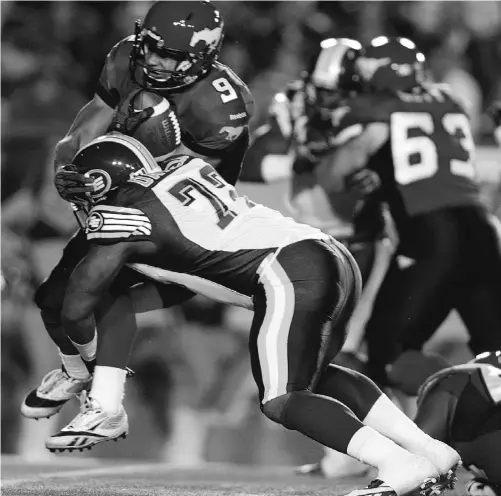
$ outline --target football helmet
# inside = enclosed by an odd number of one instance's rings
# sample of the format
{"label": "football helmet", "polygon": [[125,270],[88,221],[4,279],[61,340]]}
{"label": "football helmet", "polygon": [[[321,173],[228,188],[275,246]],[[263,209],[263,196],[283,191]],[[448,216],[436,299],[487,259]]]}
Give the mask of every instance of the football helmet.
{"label": "football helmet", "polygon": [[136,175],[155,172],[161,172],[162,170],[145,146],[135,139],[117,132],[112,132],[95,139],[78,151],[73,159],[72,164],[79,172],[94,179],[94,192],[84,193],[84,200],[92,204],[104,200],[109,192]]}
{"label": "football helmet", "polygon": [[305,79],[305,89],[308,103],[320,109],[331,110],[338,105],[339,101],[354,92],[360,91],[362,88],[359,75],[356,70],[355,65],[363,47],[358,41],[346,38],[330,38],[322,41],[320,45],[320,51],[311,64]]}
{"label": "football helmet", "polygon": [[425,58],[412,41],[406,38],[379,36],[371,41],[364,49],[364,53],[357,61],[357,70],[362,80],[366,82],[371,89],[378,91],[411,91],[420,86],[424,79],[424,66]]}
{"label": "football helmet", "polygon": [[494,366],[501,369],[501,351],[487,351],[476,356],[470,363],[481,364],[486,364]]}
{"label": "football helmet", "polygon": [[[208,72],[212,64],[218,57],[224,36],[223,32],[224,24],[222,16],[209,1],[158,1],[151,7],[146,16],[143,23],[136,21],[134,40],[131,56],[131,73],[134,80],[146,88],[159,91],[178,89],[194,83]],[[147,60],[147,53],[153,53],[161,58],[175,60],[175,69],[166,70],[148,65]],[[143,74],[138,77],[138,70],[142,70]]]}

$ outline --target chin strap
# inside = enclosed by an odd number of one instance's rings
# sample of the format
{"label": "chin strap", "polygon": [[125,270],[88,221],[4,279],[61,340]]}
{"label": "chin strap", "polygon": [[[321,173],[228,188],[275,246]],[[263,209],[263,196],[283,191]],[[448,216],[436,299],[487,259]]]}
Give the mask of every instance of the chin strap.
{"label": "chin strap", "polygon": [[116,131],[131,136],[140,124],[149,118],[154,112],[153,106],[142,110],[135,110],[133,107],[134,100],[138,93],[144,91],[143,88],[139,88],[129,94],[120,102],[107,132]]}

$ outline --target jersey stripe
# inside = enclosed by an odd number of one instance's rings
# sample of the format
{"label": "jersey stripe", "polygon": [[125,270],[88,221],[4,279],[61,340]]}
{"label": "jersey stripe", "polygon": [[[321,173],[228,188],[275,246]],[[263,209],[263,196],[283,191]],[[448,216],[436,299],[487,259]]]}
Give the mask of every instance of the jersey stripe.
{"label": "jersey stripe", "polygon": [[134,236],[151,235],[152,229],[151,222],[147,216],[140,210],[133,208],[109,206],[109,205],[95,206],[91,211],[87,220],[86,229],[87,239],[91,240],[104,239],[112,239],[123,240]]}

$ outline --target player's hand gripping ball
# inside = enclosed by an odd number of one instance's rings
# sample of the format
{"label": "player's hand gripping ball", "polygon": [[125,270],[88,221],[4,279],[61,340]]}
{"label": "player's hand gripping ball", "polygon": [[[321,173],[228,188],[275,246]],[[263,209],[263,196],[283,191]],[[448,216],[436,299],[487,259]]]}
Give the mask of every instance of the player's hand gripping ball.
{"label": "player's hand gripping ball", "polygon": [[142,121],[132,134],[132,136],[143,144],[155,158],[160,158],[170,153],[180,145],[181,141],[181,132],[179,123],[175,112],[169,101],[161,96],[153,92],[144,90],[136,94],[131,103],[132,109],[132,113],[145,111],[144,109],[152,108],[153,112],[146,120]]}

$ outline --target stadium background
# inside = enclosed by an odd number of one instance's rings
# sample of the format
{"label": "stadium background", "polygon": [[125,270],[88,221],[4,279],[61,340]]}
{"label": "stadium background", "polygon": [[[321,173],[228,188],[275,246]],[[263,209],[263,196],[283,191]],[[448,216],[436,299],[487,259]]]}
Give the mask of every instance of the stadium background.
{"label": "stadium background", "polygon": [[[2,453],[19,453],[32,458],[55,457],[43,449],[43,439],[77,412],[76,400],[59,418],[37,422],[21,419],[18,407],[22,397],[47,371],[58,365],[58,360],[31,300],[35,286],[46,276],[57,261],[64,243],[75,227],[71,212],[52,187],[51,153],[55,143],[64,135],[79,108],[91,97],[106,53],[121,38],[132,33],[134,20],[143,16],[151,2],[8,2],[1,2],[2,48],[2,174],[1,178],[2,204],[2,352]],[[296,464],[314,459],[320,448],[297,434],[277,428],[260,414],[248,366],[246,340],[250,314],[244,310],[224,308],[201,298],[179,309],[140,316],[141,331],[131,365],[138,374],[127,386],[126,406],[131,424],[131,436],[117,444],[99,446],[92,451],[93,456],[151,458],[194,464],[202,460],[265,464]],[[222,11],[226,25],[226,38],[221,58],[249,84],[257,103],[253,127],[264,121],[269,98],[289,80],[297,77],[324,36],[350,36],[365,41],[379,34],[403,35],[414,39],[428,57],[428,67],[436,80],[449,82],[468,104],[478,146],[478,164],[487,202],[499,213],[499,185],[501,174],[501,153],[492,140],[492,126],[483,111],[501,92],[501,2],[269,2],[214,2]],[[453,314],[430,345],[455,363],[469,358],[463,326]],[[287,184],[270,187],[238,185],[251,198],[287,213]]]}

